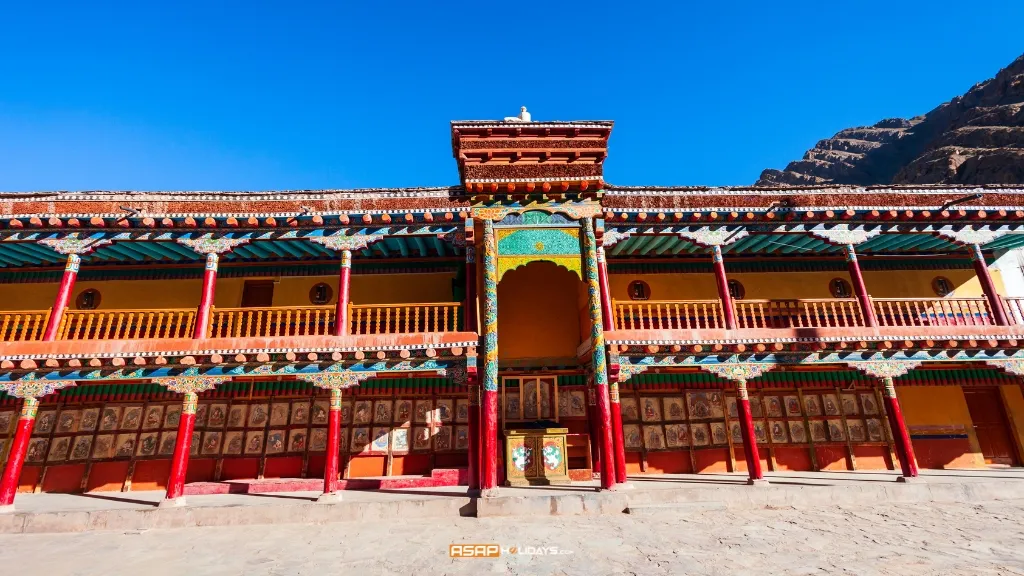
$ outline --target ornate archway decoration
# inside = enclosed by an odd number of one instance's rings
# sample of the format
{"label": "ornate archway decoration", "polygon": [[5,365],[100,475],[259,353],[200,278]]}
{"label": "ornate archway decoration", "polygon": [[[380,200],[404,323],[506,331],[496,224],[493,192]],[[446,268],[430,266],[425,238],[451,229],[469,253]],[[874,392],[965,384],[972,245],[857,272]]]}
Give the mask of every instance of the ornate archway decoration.
{"label": "ornate archway decoration", "polygon": [[348,251],[365,249],[370,245],[385,238],[385,234],[360,234],[350,235],[338,234],[340,235],[307,237],[308,240],[321,245],[330,250],[337,251],[349,250]]}
{"label": "ornate archway decoration", "polygon": [[521,214],[531,211],[537,211],[561,214],[575,220],[600,216],[604,210],[600,204],[592,201],[572,202],[558,202],[542,203],[534,201],[523,205],[513,206],[496,205],[492,206],[476,206],[472,208],[472,217],[496,222],[500,221],[510,214]]}
{"label": "ornate archway decoration", "polygon": [[877,228],[872,230],[867,230],[862,227],[854,228],[847,224],[839,224],[827,229],[812,229],[808,231],[811,235],[824,240],[834,245],[846,246],[851,245],[855,246],[881,234],[881,229]]}
{"label": "ornate archway decoration", "polygon": [[501,280],[505,273],[535,261],[548,261],[576,274],[578,278],[583,279],[579,228],[500,228],[495,230],[497,257],[497,281]]}

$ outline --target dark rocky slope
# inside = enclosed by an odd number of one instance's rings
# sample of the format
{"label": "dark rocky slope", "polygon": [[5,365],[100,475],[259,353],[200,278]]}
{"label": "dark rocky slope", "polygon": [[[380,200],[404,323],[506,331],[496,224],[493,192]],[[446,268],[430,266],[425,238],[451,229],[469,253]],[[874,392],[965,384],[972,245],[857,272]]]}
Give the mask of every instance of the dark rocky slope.
{"label": "dark rocky slope", "polygon": [[872,126],[844,129],[831,138],[820,141],[799,160],[790,163],[785,170],[765,169],[755,186],[791,186],[829,184],[867,185],[890,184],[1024,184],[1024,56],[1021,56],[991,79],[976,85],[963,95],[941,105],[924,115],[909,119],[886,119]]}

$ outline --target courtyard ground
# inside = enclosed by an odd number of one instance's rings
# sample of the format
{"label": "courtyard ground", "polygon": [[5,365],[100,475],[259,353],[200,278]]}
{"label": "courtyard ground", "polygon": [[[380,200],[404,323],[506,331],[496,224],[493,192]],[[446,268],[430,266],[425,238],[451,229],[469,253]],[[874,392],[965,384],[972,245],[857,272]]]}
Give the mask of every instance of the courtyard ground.
{"label": "courtyard ground", "polygon": [[[399,522],[261,525],[0,536],[0,573],[61,575],[268,574],[386,574],[443,576],[447,574],[578,575],[629,574],[760,575],[788,574],[913,575],[955,575],[1024,574],[1024,499],[984,503],[935,503],[736,510],[692,505],[648,509],[633,515],[418,519]],[[495,559],[450,559],[448,546],[453,543],[494,543],[521,551],[554,546],[565,553],[554,555],[503,554]]]}

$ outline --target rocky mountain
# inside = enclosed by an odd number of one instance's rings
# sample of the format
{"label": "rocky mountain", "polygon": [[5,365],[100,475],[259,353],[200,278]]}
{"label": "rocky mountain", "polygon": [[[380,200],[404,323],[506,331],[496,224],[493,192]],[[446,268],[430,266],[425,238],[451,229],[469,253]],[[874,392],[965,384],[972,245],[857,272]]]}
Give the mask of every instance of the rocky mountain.
{"label": "rocky mountain", "polygon": [[993,184],[1024,183],[1024,54],[990,79],[976,85],[967,92],[921,116],[909,119],[885,119],[871,126],[844,129],[831,138],[820,141],[799,160],[792,162],[783,170],[768,169],[763,171],[755,186],[788,186],[830,184],[866,185],[893,184]]}

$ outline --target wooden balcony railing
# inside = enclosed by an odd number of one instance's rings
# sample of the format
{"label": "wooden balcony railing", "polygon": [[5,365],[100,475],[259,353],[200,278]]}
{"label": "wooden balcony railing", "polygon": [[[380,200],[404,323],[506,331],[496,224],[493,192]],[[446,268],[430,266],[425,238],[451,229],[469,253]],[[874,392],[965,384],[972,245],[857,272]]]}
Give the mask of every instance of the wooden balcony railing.
{"label": "wooden balcony railing", "polygon": [[1002,297],[1004,308],[1006,311],[1008,322],[1013,325],[1024,325],[1024,298],[1018,297]]}
{"label": "wooden balcony railing", "polygon": [[349,305],[350,334],[357,335],[395,334],[404,333],[421,333],[458,331],[462,303],[443,303],[397,304]]}
{"label": "wooden balcony railing", "polygon": [[336,310],[334,306],[305,306],[297,307],[213,308],[208,335],[212,338],[232,338],[294,336],[320,336],[333,334],[332,327],[335,320]]}
{"label": "wooden balcony railing", "polygon": [[65,310],[57,335],[57,340],[130,339],[192,338],[195,316],[195,309],[168,309],[164,310]]}
{"label": "wooden balcony railing", "polygon": [[865,326],[862,310],[857,299],[790,299],[786,300],[734,300],[737,328],[813,328],[856,327]]}
{"label": "wooden balcony railing", "polygon": [[915,326],[965,326],[994,325],[995,321],[990,312],[987,300],[983,298],[886,299],[878,298],[872,300],[879,326],[888,327]]}
{"label": "wooden balcony railing", "polygon": [[9,342],[15,341],[36,340],[41,338],[49,318],[50,310],[35,310],[4,312],[0,312],[0,341]]}
{"label": "wooden balcony railing", "polygon": [[691,300],[689,301],[636,301],[628,302],[612,301],[615,314],[614,328],[620,330],[671,329],[720,329],[726,327],[720,300]]}

